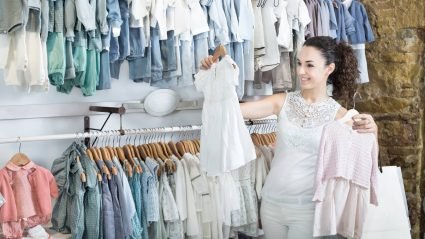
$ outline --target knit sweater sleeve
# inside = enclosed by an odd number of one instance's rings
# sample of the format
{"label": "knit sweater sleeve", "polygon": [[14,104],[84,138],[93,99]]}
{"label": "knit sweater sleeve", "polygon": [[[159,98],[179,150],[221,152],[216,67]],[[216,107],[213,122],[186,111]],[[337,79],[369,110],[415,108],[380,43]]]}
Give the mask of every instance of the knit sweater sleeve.
{"label": "knit sweater sleeve", "polygon": [[315,192],[313,197],[313,201],[318,202],[322,201],[324,197],[323,176],[324,178],[324,162],[326,159],[326,148],[327,144],[326,144],[328,133],[328,131],[326,126],[323,130],[321,138],[320,143],[318,158],[316,167],[315,184]]}
{"label": "knit sweater sleeve", "polygon": [[378,198],[377,194],[378,190],[378,164],[379,146],[377,141],[376,139],[372,142],[374,142],[372,149],[372,158],[372,167],[370,181],[370,203],[376,205],[374,206],[378,206]]}

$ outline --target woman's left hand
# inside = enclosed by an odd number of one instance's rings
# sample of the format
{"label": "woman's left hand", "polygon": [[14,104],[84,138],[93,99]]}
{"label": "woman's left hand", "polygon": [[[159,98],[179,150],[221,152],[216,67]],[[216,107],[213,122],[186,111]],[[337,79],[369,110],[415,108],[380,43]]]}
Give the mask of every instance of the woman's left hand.
{"label": "woman's left hand", "polygon": [[355,130],[360,133],[374,133],[376,136],[378,130],[377,126],[373,118],[370,114],[359,114],[354,116],[353,117],[353,130]]}

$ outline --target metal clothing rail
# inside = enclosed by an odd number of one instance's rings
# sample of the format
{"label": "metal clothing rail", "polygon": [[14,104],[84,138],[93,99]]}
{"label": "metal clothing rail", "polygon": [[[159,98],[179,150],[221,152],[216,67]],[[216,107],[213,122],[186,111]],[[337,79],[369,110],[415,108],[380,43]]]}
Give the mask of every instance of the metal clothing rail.
{"label": "metal clothing rail", "polygon": [[[135,135],[148,134],[163,133],[184,132],[201,130],[201,125],[191,125],[189,126],[160,127],[154,128],[128,129],[118,130],[96,131],[82,132],[63,134],[43,135],[39,136],[14,137],[6,138],[0,138],[0,144],[13,143],[17,143],[35,141],[64,140],[62,139],[81,139],[99,137],[124,136],[122,135]],[[276,122],[276,119],[265,119],[261,120],[252,120],[246,121],[246,125],[255,125],[268,124]]]}

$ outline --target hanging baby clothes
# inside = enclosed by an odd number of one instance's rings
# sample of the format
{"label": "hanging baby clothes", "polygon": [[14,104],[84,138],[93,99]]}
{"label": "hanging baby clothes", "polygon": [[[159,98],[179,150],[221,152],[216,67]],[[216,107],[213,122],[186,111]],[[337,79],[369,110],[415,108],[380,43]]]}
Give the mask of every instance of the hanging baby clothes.
{"label": "hanging baby clothes", "polygon": [[0,170],[0,194],[4,196],[5,201],[4,205],[0,207],[0,221],[2,228],[3,235],[7,238],[22,238],[24,229],[34,227],[38,225],[47,223],[50,221],[52,214],[51,198],[56,198],[58,195],[58,190],[55,179],[49,170],[35,164],[31,161],[22,167],[10,162],[4,168]]}
{"label": "hanging baby clothes", "polygon": [[373,42],[375,39],[368,17],[366,10],[362,3],[358,1],[354,0],[346,1],[342,2],[347,8],[352,16],[354,17],[355,21],[354,28],[355,26],[355,32],[354,32],[348,36],[349,41],[351,44],[358,62],[358,68],[360,75],[357,83],[368,83],[369,81],[367,62],[366,58],[365,49],[365,43]]}
{"label": "hanging baby clothes", "polygon": [[206,171],[209,176],[219,175],[240,167],[252,160],[256,158],[255,149],[243,120],[235,91],[235,87],[238,83],[238,79],[239,69],[234,61],[227,54],[221,61],[212,65],[211,69],[207,70],[202,70],[195,75],[195,84],[198,91],[203,91],[205,99],[202,114],[202,122],[201,141],[203,142],[201,146],[201,168]]}
{"label": "hanging baby clothes", "polygon": [[315,193],[313,199],[316,203],[314,222],[314,236],[324,236],[337,234],[347,237],[361,238],[368,202],[378,206],[377,192],[378,152],[378,146],[376,138],[374,134],[363,134],[355,132],[349,125],[336,120],[324,127],[320,145],[319,157],[317,163],[317,167],[315,183]]}

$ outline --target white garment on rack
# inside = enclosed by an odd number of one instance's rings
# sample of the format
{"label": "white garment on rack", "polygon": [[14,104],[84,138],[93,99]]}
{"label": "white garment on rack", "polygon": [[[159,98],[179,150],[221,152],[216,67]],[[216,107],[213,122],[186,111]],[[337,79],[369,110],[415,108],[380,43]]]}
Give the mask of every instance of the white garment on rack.
{"label": "white garment on rack", "polygon": [[220,62],[213,64],[209,70],[201,70],[195,76],[195,84],[198,91],[203,91],[205,99],[202,112],[201,149],[201,168],[206,171],[208,176],[215,176],[238,168],[248,163],[256,158],[255,149],[248,131],[243,119],[235,89],[235,87],[238,83],[239,69],[234,61],[227,54]]}
{"label": "white garment on rack", "polygon": [[186,189],[185,174],[182,163],[181,163],[179,159],[173,155],[172,154],[171,158],[176,165],[175,179],[176,189],[176,193],[175,198],[177,207],[179,212],[180,220],[182,221],[186,220],[187,216],[187,204]]}
{"label": "white garment on rack", "polygon": [[254,29],[254,43],[255,55],[256,57],[261,56],[265,54],[265,50],[266,44],[264,34],[264,27],[261,8],[257,7],[256,8],[257,1],[253,0],[252,0],[253,10],[255,20],[254,21],[255,24]]}
{"label": "white garment on rack", "polygon": [[265,54],[255,59],[255,69],[258,69],[262,71],[268,71],[274,68],[279,65],[280,61],[280,53],[277,40],[277,36],[275,28],[275,24],[277,20],[273,11],[273,8],[261,8],[262,23],[264,24],[263,28],[264,32],[265,50]]}
{"label": "white garment on rack", "polygon": [[9,38],[9,51],[7,57],[7,62],[5,68],[5,79],[6,85],[23,85],[22,79],[23,81],[22,76],[28,68],[27,43],[26,45],[26,32],[24,27],[20,29],[8,34]]}
{"label": "white garment on rack", "polygon": [[368,69],[366,56],[365,51],[365,45],[364,43],[362,44],[354,44],[350,46],[352,47],[358,63],[359,77],[359,79],[357,79],[356,83],[360,83],[360,84],[364,83],[368,83],[369,81]]}
{"label": "white garment on rack", "polygon": [[184,156],[181,160],[185,176],[186,191],[187,205],[187,220],[185,221],[186,227],[184,230],[185,231],[187,236],[191,237],[192,236],[196,236],[200,234],[200,230],[197,219],[195,204],[194,194],[190,177],[187,163],[185,158]]}
{"label": "white garment on rack", "polygon": [[201,33],[207,32],[210,30],[208,25],[207,18],[207,17],[202,8],[199,2],[199,0],[187,0],[190,10],[190,11],[191,32],[193,36],[197,35]]}
{"label": "white garment on rack", "polygon": [[176,36],[181,34],[190,30],[190,9],[185,0],[176,0],[175,7],[175,32],[174,32]]}
{"label": "white garment on rack", "polygon": [[276,16],[279,20],[279,28],[277,37],[277,41],[279,45],[288,49],[291,47],[292,41],[292,30],[291,26],[288,21],[287,5],[288,5],[287,1],[282,1],[279,5],[279,6],[274,8],[274,11]]}

